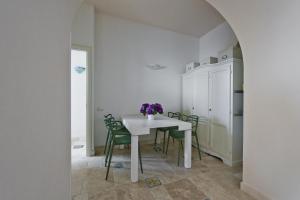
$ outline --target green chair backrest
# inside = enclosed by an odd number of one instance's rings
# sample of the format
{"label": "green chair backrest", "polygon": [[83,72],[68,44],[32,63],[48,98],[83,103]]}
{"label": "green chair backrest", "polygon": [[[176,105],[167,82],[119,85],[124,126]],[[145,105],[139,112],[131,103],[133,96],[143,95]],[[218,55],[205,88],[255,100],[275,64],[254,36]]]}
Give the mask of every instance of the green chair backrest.
{"label": "green chair backrest", "polygon": [[128,135],[128,132],[127,132],[121,129],[125,128],[124,127],[121,121],[112,121],[112,122],[108,124],[109,130],[113,136],[122,135]]}
{"label": "green chair backrest", "polygon": [[181,113],[177,112],[176,113],[172,112],[168,112],[168,117],[173,118],[180,119],[181,117]]}
{"label": "green chair backrest", "polygon": [[189,115],[183,114],[181,114],[181,119],[182,121],[186,121],[187,123]]}
{"label": "green chair backrest", "polygon": [[105,119],[113,117],[113,115],[111,114],[106,114],[108,115],[104,115],[104,117]]}
{"label": "green chair backrest", "polygon": [[108,130],[110,126],[109,125],[115,121],[115,118],[112,116],[105,118],[104,121],[106,127]]}
{"label": "green chair backrest", "polygon": [[200,118],[196,115],[185,115],[183,114],[181,119],[184,121],[188,122],[192,124],[192,130],[193,132],[197,132],[198,125],[199,119]]}
{"label": "green chair backrest", "polygon": [[192,130],[193,132],[197,132],[198,125],[199,119],[199,117],[195,115],[189,115],[187,119],[187,121],[191,123],[192,125]]}

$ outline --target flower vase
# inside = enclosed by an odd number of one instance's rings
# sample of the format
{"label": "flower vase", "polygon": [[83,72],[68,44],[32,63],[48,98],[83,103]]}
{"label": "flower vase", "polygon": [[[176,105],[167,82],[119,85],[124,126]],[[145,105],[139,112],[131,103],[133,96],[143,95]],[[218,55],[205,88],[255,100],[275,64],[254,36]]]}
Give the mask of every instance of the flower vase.
{"label": "flower vase", "polygon": [[149,114],[147,115],[148,119],[149,120],[154,120],[154,115],[153,114]]}

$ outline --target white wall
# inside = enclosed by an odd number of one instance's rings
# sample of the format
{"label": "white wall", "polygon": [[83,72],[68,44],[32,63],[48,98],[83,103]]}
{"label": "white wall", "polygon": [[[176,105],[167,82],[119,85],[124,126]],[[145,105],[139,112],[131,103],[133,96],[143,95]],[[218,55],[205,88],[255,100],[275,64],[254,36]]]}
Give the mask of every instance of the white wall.
{"label": "white wall", "polygon": [[199,52],[199,59],[200,61],[204,59],[205,58],[212,56],[213,57],[218,57],[218,53],[223,50],[228,48],[230,46],[237,43],[237,39],[233,31],[230,26],[227,22],[224,22],[209,32],[205,35],[201,37],[199,43],[200,47]]}
{"label": "white wall", "polygon": [[72,23],[72,44],[75,45],[79,45],[91,47],[94,47],[95,27],[95,7],[86,3],[82,3],[76,14],[74,19]]}
{"label": "white wall", "polygon": [[300,200],[300,147],[299,143],[300,139],[300,108],[299,104],[300,100],[300,69],[299,64],[300,28],[299,24],[300,14],[299,10],[300,6],[300,0],[277,1],[271,0],[256,0],[248,1],[244,0],[240,1],[234,0],[208,0],[220,11],[233,27],[241,44],[244,56],[245,72],[245,89],[244,152],[244,160],[243,189],[258,196],[263,195],[275,200]]}
{"label": "white wall", "polygon": [[76,8],[79,4],[79,0],[1,0],[0,5],[0,58],[1,62],[0,85],[0,186],[0,200],[70,200],[70,145],[69,82],[68,77],[69,71],[70,39],[71,21]]}
{"label": "white wall", "polygon": [[[98,108],[95,114],[95,146],[104,144],[106,135],[106,131],[103,124],[103,115],[109,113],[119,116],[123,114],[134,114],[139,112],[140,105],[145,102],[153,103],[157,102],[162,103],[166,111],[179,111],[181,103],[181,75],[184,71],[185,64],[191,61],[198,60],[199,50],[199,39],[149,26],[105,15],[97,15],[96,20],[96,53],[95,82],[95,107]],[[149,64],[159,64],[169,67],[161,71],[152,71],[145,67]],[[103,112],[99,111],[103,108]]]}

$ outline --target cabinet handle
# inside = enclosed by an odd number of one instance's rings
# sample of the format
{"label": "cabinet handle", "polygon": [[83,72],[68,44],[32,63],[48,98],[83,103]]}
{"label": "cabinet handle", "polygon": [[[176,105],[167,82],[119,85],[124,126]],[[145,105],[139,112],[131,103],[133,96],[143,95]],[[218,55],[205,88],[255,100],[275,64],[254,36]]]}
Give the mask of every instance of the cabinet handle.
{"label": "cabinet handle", "polygon": [[211,107],[210,109],[209,107],[209,111],[212,111]]}

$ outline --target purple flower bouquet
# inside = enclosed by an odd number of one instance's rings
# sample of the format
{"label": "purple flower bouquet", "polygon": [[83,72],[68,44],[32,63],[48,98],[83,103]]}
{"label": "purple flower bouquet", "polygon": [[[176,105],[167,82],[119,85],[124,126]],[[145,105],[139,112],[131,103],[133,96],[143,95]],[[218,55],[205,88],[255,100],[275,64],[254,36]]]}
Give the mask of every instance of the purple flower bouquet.
{"label": "purple flower bouquet", "polygon": [[157,113],[162,114],[163,114],[163,109],[161,104],[157,103],[153,104],[146,103],[142,104],[140,111],[143,115],[148,115],[148,119],[153,119],[153,116],[157,114]]}

